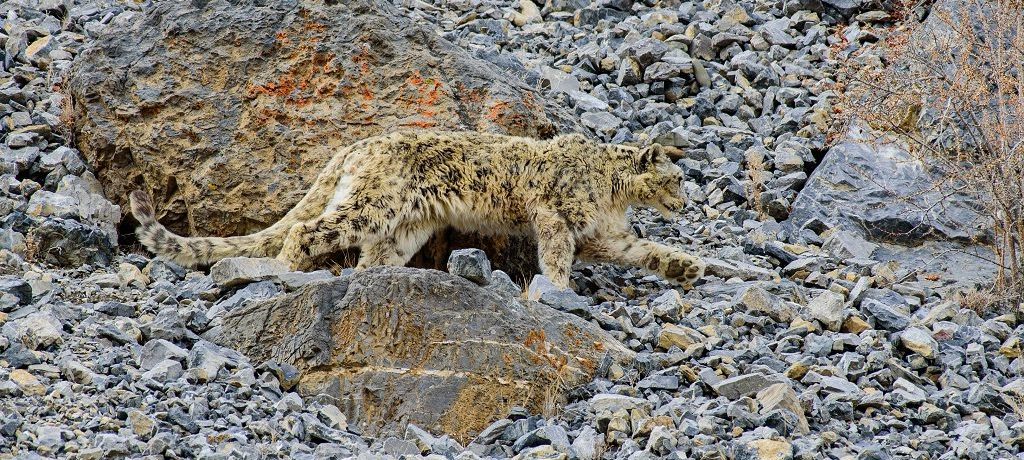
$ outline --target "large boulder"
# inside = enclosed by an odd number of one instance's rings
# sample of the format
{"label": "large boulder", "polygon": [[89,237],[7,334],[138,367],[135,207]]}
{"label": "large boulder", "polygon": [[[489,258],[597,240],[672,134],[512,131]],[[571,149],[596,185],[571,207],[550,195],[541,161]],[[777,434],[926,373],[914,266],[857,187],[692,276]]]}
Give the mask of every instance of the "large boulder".
{"label": "large boulder", "polygon": [[141,13],[122,16],[75,61],[67,86],[74,101],[77,143],[110,196],[124,206],[129,190],[142,187],[152,193],[161,222],[181,233],[224,235],[248,233],[272,224],[297,202],[323,166],[339,148],[366,137],[400,129],[468,129],[544,137],[575,129],[567,114],[545,103],[539,94],[503,70],[451,44],[434,31],[410,22],[387,0],[360,0],[341,2],[243,0],[188,2],[158,0],[143,4]]}
{"label": "large boulder", "polygon": [[821,224],[866,234],[871,240],[915,246],[926,240],[947,240],[969,242],[988,239],[990,224],[984,217],[982,205],[977,196],[954,191],[955,184],[897,144],[880,142],[854,132],[845,140],[830,149],[794,202],[788,223],[796,227]]}
{"label": "large boulder", "polygon": [[837,229],[854,234],[878,245],[868,256],[876,260],[899,262],[904,270],[943,274],[941,283],[954,279],[962,284],[975,284],[992,281],[995,271],[991,252],[985,244],[991,237],[991,223],[985,216],[981,197],[960,186],[897,143],[886,141],[876,132],[866,132],[856,128],[849,132],[844,140],[830,149],[794,202],[792,211],[785,225],[794,233],[804,227],[820,232],[826,229]]}
{"label": "large boulder", "polygon": [[401,434],[408,423],[467,440],[517,405],[538,413],[552,411],[572,387],[591,381],[607,357],[624,365],[633,359],[633,353],[606,333],[582,319],[534,302],[525,302],[448,273],[410,268],[378,267],[347,277],[312,283],[291,294],[263,301],[250,302],[229,314],[211,337],[222,345],[239,350],[256,362],[273,361],[295,365],[302,373],[297,387],[303,395],[326,394],[335,397],[351,423],[365,435]]}

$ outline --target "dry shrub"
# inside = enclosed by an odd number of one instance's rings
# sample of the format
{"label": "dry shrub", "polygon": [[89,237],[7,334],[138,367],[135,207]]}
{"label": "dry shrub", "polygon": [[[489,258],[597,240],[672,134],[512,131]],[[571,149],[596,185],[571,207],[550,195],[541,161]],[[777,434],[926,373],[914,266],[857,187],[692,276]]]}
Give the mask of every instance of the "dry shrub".
{"label": "dry shrub", "polygon": [[993,237],[991,241],[999,270],[993,291],[994,302],[1024,302],[1024,146],[1024,18],[1020,0],[943,0],[936,3],[925,21],[917,22],[912,18],[896,27],[878,46],[883,47],[882,63],[866,54],[851,57],[841,108],[847,121],[863,120],[875,129],[896,134],[918,158],[944,172],[944,179],[934,187],[950,195],[957,192],[975,193],[992,223]]}

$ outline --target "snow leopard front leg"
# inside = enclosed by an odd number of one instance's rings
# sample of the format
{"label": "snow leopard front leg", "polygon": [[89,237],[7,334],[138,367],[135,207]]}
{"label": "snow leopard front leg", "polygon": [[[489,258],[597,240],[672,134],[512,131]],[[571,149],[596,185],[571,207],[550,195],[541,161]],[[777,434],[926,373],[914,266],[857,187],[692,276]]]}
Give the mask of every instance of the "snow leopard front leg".
{"label": "snow leopard front leg", "polygon": [[543,274],[549,278],[554,285],[565,289],[569,288],[571,268],[574,259],[575,247],[574,238],[565,219],[556,212],[545,208],[541,208],[536,211],[533,224],[538,244],[538,260]]}
{"label": "snow leopard front leg", "polygon": [[607,230],[598,232],[595,236],[582,242],[577,255],[583,260],[594,262],[606,262],[634,266],[646,271],[658,274],[669,281],[680,284],[686,289],[691,289],[694,282],[703,276],[706,264],[699,258],[667,245],[639,238],[629,231],[624,230]]}

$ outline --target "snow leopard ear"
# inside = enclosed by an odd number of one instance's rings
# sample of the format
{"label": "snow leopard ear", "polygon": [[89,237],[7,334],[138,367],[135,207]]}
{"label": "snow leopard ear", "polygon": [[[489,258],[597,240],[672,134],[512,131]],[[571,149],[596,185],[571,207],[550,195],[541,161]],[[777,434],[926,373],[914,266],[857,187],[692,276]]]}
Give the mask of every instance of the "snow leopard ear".
{"label": "snow leopard ear", "polygon": [[655,164],[660,157],[665,155],[663,148],[660,144],[653,144],[640,150],[638,161],[638,170],[647,170],[651,165]]}

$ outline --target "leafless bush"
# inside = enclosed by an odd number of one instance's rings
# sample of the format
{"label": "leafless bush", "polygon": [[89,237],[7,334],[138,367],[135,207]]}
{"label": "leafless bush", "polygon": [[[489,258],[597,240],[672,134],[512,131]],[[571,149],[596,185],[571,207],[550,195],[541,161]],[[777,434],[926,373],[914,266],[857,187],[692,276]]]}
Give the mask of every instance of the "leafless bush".
{"label": "leafless bush", "polygon": [[842,110],[845,120],[864,120],[873,128],[895,134],[909,145],[912,153],[945,173],[942,185],[946,190],[973,193],[980,198],[993,225],[992,243],[999,269],[993,292],[997,302],[1024,302],[1024,156],[1024,17],[1021,0],[941,0],[933,6],[929,17],[923,22],[907,21],[897,27],[881,42],[882,62],[864,53],[851,57],[851,72],[847,75]]}

